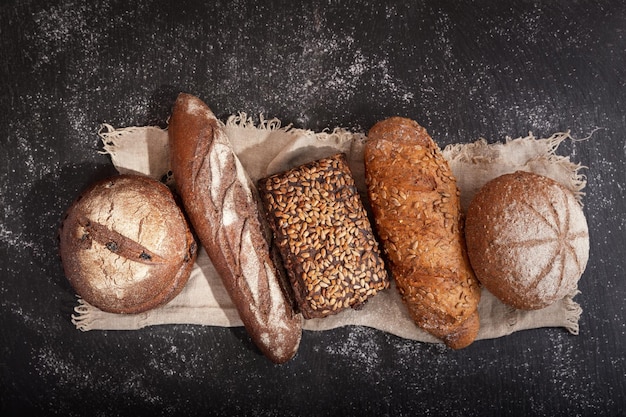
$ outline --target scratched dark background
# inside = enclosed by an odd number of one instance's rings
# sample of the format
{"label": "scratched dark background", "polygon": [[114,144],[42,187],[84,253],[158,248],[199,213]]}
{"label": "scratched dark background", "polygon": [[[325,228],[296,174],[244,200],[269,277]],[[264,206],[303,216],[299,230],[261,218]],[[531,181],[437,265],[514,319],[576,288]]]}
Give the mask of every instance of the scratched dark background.
{"label": "scratched dark background", "polygon": [[[188,1],[5,1],[0,2],[0,254],[0,415],[15,415],[255,415],[259,416],[354,415],[502,416],[507,415],[626,415],[626,294],[625,255],[626,5],[620,1],[308,1],[248,1],[216,2]],[[282,366],[272,365],[254,349],[243,330],[182,325],[159,326],[136,331],[77,331],[68,319],[76,300],[57,259],[56,232],[61,215],[77,193],[94,180],[113,173],[109,158],[101,154],[97,131],[103,122],[118,127],[155,124],[165,126],[172,98],[182,90],[202,97],[221,118],[240,111],[279,118],[286,124],[317,130],[339,126],[363,132],[381,118],[398,114],[413,118],[425,126],[441,146],[484,138],[493,143],[532,132],[539,137],[568,129],[574,137],[591,139],[564,142],[557,151],[586,166],[587,185],[584,200],[591,236],[591,256],[576,299],[583,308],[578,337],[562,329],[528,330],[498,339],[477,342],[461,351],[405,340],[368,328],[354,327],[319,333],[305,332],[297,358]]]}

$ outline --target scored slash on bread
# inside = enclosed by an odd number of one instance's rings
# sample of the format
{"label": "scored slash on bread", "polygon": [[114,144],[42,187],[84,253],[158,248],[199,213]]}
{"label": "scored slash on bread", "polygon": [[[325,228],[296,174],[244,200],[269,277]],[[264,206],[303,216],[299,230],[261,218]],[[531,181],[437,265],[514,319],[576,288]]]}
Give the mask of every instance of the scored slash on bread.
{"label": "scored slash on bread", "polygon": [[148,264],[162,264],[167,262],[167,260],[139,243],[106,226],[96,221],[91,220],[86,216],[79,216],[76,221],[83,229],[84,233],[80,239],[80,246],[84,248],[91,246],[93,240],[104,246],[110,251],[128,259],[132,259],[138,262]]}
{"label": "scored slash on bread", "polygon": [[275,363],[284,363],[296,354],[300,342],[302,330],[302,316],[295,311],[285,291],[286,286],[279,266],[273,260],[266,227],[262,220],[255,188],[248,177],[220,123],[208,106],[200,99],[192,95],[182,93],[178,97],[173,107],[169,123],[171,165],[175,183],[195,232],[219,274],[226,289],[237,309],[248,334],[262,353]]}

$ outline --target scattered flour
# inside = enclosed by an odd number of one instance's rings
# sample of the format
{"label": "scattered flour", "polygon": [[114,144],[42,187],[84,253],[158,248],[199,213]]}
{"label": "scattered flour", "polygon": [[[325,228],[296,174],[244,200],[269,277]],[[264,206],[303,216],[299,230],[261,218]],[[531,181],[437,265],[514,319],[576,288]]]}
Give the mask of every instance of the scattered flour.
{"label": "scattered flour", "polygon": [[[423,39],[442,48],[438,56],[420,56],[419,48],[403,50],[416,65],[408,74],[400,74],[393,57],[400,55],[369,48],[357,32],[330,27],[322,10],[278,24],[267,14],[267,34],[260,43],[249,37],[246,18],[244,1],[228,6],[229,20],[238,14],[244,28],[225,37],[209,26],[202,28],[161,18],[154,22],[142,22],[148,32],[135,28],[146,4],[117,14],[105,3],[69,1],[36,10],[23,34],[30,47],[25,52],[34,75],[45,75],[64,87],[19,92],[20,117],[9,123],[7,145],[21,157],[12,159],[0,179],[0,206],[14,217],[24,219],[37,198],[32,187],[39,181],[54,182],[68,157],[97,151],[99,123],[113,121],[119,126],[140,124],[150,116],[151,96],[163,84],[196,89],[208,103],[222,102],[221,115],[244,111],[254,114],[270,111],[275,116],[305,128],[333,128],[332,123],[357,123],[356,128],[366,117],[346,114],[356,100],[363,101],[364,113],[375,112],[377,116],[390,111],[418,113],[441,133],[440,139],[450,142],[473,140],[487,126],[496,130],[490,140],[526,133],[512,128],[551,132],[571,108],[562,108],[563,103],[545,101],[555,91],[567,99],[572,83],[565,82],[562,90],[518,92],[530,74],[541,74],[544,87],[562,71],[550,57],[524,62],[487,60],[474,50],[476,58],[462,67],[454,19],[442,12],[437,16],[437,32]],[[600,395],[595,375],[581,374],[571,360],[579,355],[565,333],[549,332],[555,350],[545,353],[547,384],[556,394],[593,409],[614,400]],[[50,384],[51,394],[87,391],[111,394],[110,380],[103,380],[92,370],[107,364],[78,362],[70,350],[55,345],[33,351],[31,366]],[[594,193],[595,198],[584,201],[592,223],[606,232],[598,246],[623,238],[626,218],[615,210],[615,199],[623,197],[624,178],[619,164],[602,158],[606,151],[594,149],[599,158],[589,168],[588,189],[618,190],[620,194]],[[374,379],[383,374],[383,348],[370,328],[354,328],[344,338],[319,348],[327,355]],[[25,224],[0,222],[0,240],[16,252],[33,254],[47,266],[56,261],[46,244],[53,240],[34,234],[37,227],[50,236],[63,209],[62,201],[54,200],[38,224],[28,230]],[[514,14],[497,22],[481,16],[478,23],[488,29],[484,49],[503,44],[516,44],[518,35],[535,44],[545,41],[537,35],[547,23],[545,6],[536,4],[520,15]],[[197,378],[196,361],[203,357],[201,348],[196,357],[186,354],[171,341],[163,338],[150,347],[154,352],[146,371],[160,370],[165,377]],[[419,343],[397,341],[394,352],[406,365],[418,363],[425,349],[442,370],[417,378],[408,391],[426,394],[430,388],[419,384],[425,379],[443,383],[442,372],[459,368],[460,361],[437,346],[426,347]],[[133,368],[116,387],[123,397],[165,407],[163,400],[144,380],[145,375]],[[2,310],[19,316],[27,328],[41,330],[50,320],[40,312],[28,311],[12,301],[3,301]],[[575,47],[575,42],[587,42],[589,29],[569,25],[559,36],[564,47]],[[108,42],[109,33],[136,33],[140,35],[137,48]],[[50,125],[67,134],[69,149],[55,149],[54,138],[45,137]],[[493,371],[488,357],[462,372]],[[384,10],[386,18],[403,19],[399,5],[387,5]],[[623,358],[600,358],[600,347],[593,359],[607,360],[623,370]],[[466,130],[455,132],[447,130],[455,116]],[[173,41],[155,32],[161,28],[179,34]],[[287,40],[279,31],[285,23],[296,36]],[[153,59],[152,53],[168,54],[170,60],[161,68],[162,59]],[[522,363],[514,377],[527,375],[530,367]],[[200,331],[190,327],[182,333],[191,340]],[[3,281],[0,295],[9,297],[11,289]],[[375,98],[360,95],[364,88],[376,91]],[[8,181],[19,170],[26,177]],[[130,91],[119,92],[123,85],[134,85]],[[534,404],[539,415],[546,404]],[[395,41],[390,34],[383,47]],[[586,130],[583,119],[576,126]],[[619,230],[609,230],[616,221]],[[56,74],[62,63],[64,74]],[[328,125],[313,126],[319,120]],[[209,32],[216,35],[199,39]],[[111,120],[100,120],[102,113]],[[109,97],[120,100],[111,104]],[[601,112],[598,119],[609,117]],[[611,260],[600,261],[602,267]]]}
{"label": "scattered flour", "polygon": [[349,332],[345,339],[339,340],[335,343],[325,346],[324,350],[331,355],[346,361],[353,369],[363,372],[370,377],[374,377],[383,371],[379,368],[382,360],[381,353],[382,346],[378,344],[374,341],[373,334],[376,330],[364,327],[350,327]]}
{"label": "scattered flour", "polygon": [[[41,348],[33,357],[33,365],[41,377],[45,378],[50,381],[52,392],[65,393],[72,393],[79,395],[83,392],[100,392],[103,396],[115,392],[126,398],[130,403],[155,405],[159,404],[163,405],[163,398],[159,395],[154,393],[141,371],[126,372],[121,380],[115,381],[115,385],[109,385],[113,383],[104,375],[98,373],[97,367],[104,365],[100,363],[79,363],[73,356],[71,352],[65,352],[56,348]],[[73,411],[73,404],[57,404],[57,406],[66,406],[68,412]]]}

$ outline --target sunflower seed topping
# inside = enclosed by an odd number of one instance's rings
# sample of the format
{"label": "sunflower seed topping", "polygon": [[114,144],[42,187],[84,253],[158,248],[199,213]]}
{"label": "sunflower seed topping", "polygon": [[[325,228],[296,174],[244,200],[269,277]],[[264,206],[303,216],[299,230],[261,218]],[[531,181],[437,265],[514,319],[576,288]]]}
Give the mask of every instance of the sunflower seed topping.
{"label": "sunflower seed topping", "polygon": [[260,180],[259,188],[268,219],[293,287],[301,312],[305,318],[324,317],[350,307],[357,308],[379,291],[389,287],[389,281],[379,249],[344,154],[337,154]]}

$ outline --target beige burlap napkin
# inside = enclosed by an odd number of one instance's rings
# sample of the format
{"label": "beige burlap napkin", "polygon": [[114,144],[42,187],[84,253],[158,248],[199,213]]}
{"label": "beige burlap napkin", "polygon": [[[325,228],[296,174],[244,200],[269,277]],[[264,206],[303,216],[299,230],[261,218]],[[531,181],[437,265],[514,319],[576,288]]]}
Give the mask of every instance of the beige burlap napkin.
{"label": "beige burlap napkin", "polygon": [[[257,123],[243,113],[228,119],[224,127],[242,163],[253,180],[303,163],[334,154],[339,151],[345,152],[359,188],[365,200],[363,153],[365,135],[341,129],[319,132],[283,127],[277,119],[265,120],[262,116]],[[448,146],[443,152],[457,178],[464,209],[478,189],[489,180],[505,173],[521,169],[546,175],[564,184],[580,198],[585,182],[579,171],[581,166],[570,161],[568,157],[558,156],[555,152],[561,142],[569,137],[569,133],[557,133],[548,138],[540,139],[531,136],[515,139],[507,139],[505,143],[489,144],[484,140]],[[80,299],[71,320],[82,331],[94,330],[138,329],[146,326],[177,323],[217,326],[242,326],[241,321],[206,253],[201,250],[187,285],[177,297],[162,307],[137,315],[120,315],[103,312]],[[105,124],[100,132],[104,149],[119,172],[141,174],[159,179],[168,178],[169,147],[167,131],[154,127],[134,127],[117,129]],[[573,299],[578,290],[549,307],[535,311],[523,311],[514,309],[503,304],[487,291],[483,289],[479,310],[481,325],[478,339],[497,338],[520,330],[544,327],[563,327],[573,334],[579,334],[578,322],[582,309]],[[306,320],[303,329],[319,331],[350,325],[369,326],[405,338],[428,342],[438,341],[414,325],[402,303],[397,291],[393,286],[375,296],[360,311],[348,310],[329,318]]]}

